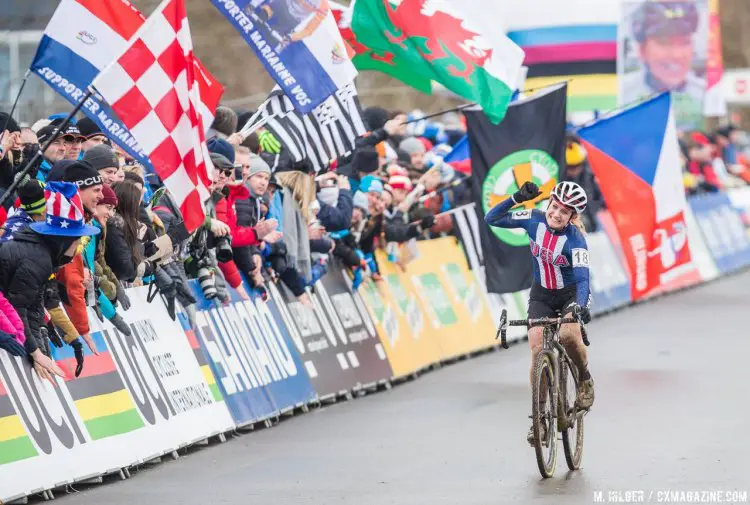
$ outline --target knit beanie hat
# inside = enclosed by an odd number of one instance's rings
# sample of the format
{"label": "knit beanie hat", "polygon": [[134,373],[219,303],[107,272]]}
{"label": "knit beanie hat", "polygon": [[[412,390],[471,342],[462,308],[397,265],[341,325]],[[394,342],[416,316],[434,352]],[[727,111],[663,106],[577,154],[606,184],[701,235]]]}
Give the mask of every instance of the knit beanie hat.
{"label": "knit beanie hat", "polygon": [[112,148],[103,144],[93,147],[84,153],[82,160],[89,163],[94,169],[99,170],[107,168],[119,168],[119,161]]}
{"label": "knit beanie hat", "polygon": [[418,139],[415,137],[408,137],[403,140],[399,145],[399,149],[403,150],[410,155],[417,153],[425,153],[426,151],[425,145]]}
{"label": "knit beanie hat", "polygon": [[356,191],[353,197],[353,204],[354,208],[359,208],[364,211],[365,214],[367,214],[369,210],[369,202],[366,194],[360,191]]}
{"label": "knit beanie hat", "polygon": [[[12,133],[15,132],[20,132],[20,128],[18,124],[13,117],[12,117],[6,112],[0,112],[0,128],[4,126],[4,130],[7,130]],[[2,133],[2,130],[0,130],[0,133]]]}
{"label": "knit beanie hat", "polygon": [[270,177],[271,173],[271,170],[267,162],[257,154],[251,153],[249,155],[249,169],[248,178],[261,173],[267,173]]}
{"label": "knit beanie hat", "polygon": [[100,200],[99,204],[105,205],[107,204],[117,206],[118,202],[117,196],[110,186],[104,183],[103,188],[103,196],[102,200]]}
{"label": "knit beanie hat", "polygon": [[97,135],[105,135],[94,121],[88,117],[84,117],[78,121],[77,125],[80,132],[82,136],[86,138],[90,138]]}
{"label": "knit beanie hat", "polygon": [[235,161],[235,154],[234,147],[225,140],[216,138],[207,141],[207,146],[210,153],[215,153],[220,154],[227,158],[233,165]]}
{"label": "knit beanie hat", "polygon": [[19,187],[17,191],[20,202],[21,203],[20,208],[24,210],[27,214],[42,214],[45,212],[46,202],[43,184],[39,181],[35,179],[31,179]]}
{"label": "knit beanie hat", "polygon": [[365,193],[370,192],[381,194],[383,191],[383,184],[381,180],[371,175],[368,175],[361,179],[360,184],[360,190]]}
{"label": "knit beanie hat", "polygon": [[92,167],[87,161],[77,161],[66,168],[63,178],[63,181],[68,182],[72,182],[76,184],[80,190],[99,185],[103,185],[102,180],[97,170]]}
{"label": "knit beanie hat", "polygon": [[388,181],[388,185],[393,189],[399,189],[409,191],[414,187],[411,181],[408,177],[401,175],[393,175]]}

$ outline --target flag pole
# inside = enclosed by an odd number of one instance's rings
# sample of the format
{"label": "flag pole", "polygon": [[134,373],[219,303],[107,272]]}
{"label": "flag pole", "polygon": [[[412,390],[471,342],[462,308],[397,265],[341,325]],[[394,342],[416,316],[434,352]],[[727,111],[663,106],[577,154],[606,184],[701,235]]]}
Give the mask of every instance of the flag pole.
{"label": "flag pole", "polygon": [[[444,110],[405,122],[404,124],[409,124],[433,118],[450,112],[454,112],[479,105],[478,103],[474,102],[471,103],[463,104],[456,107]],[[528,88],[520,91],[524,93],[528,93],[570,82],[575,79],[568,79],[533,88]]]}
{"label": "flag pole", "polygon": [[4,194],[0,198],[0,206],[4,206],[6,202],[13,194],[18,186],[23,183],[28,174],[37,161],[55,140],[60,137],[70,121],[81,108],[87,99],[94,93],[91,87],[71,112],[57,128],[52,137],[44,144],[26,164],[22,170],[14,177],[13,183],[9,186]]}
{"label": "flag pole", "polygon": [[4,123],[0,129],[0,134],[4,132],[10,119],[12,118],[18,103],[20,97],[23,91],[29,76],[30,76],[30,68],[25,73],[19,89],[15,98],[12,106]]}

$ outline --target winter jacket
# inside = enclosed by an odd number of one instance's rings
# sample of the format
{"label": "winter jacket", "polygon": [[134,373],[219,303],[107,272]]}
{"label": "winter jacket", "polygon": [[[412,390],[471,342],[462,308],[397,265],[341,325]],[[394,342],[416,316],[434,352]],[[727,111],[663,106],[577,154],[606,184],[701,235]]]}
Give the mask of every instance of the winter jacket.
{"label": "winter jacket", "polygon": [[131,249],[126,240],[124,228],[125,224],[123,219],[120,215],[115,215],[108,221],[107,232],[107,237],[105,243],[105,259],[107,264],[118,279],[127,282],[133,282],[137,276],[137,265]]}
{"label": "winter jacket", "polygon": [[84,264],[82,255],[79,251],[70,263],[67,264],[59,270],[56,275],[58,282],[58,288],[64,308],[73,324],[81,336],[90,332],[86,299],[86,289],[84,285]]}
{"label": "winter jacket", "polygon": [[[259,245],[261,241],[252,225],[242,225],[238,223],[238,217],[235,212],[235,208],[238,202],[250,199],[250,194],[247,188],[243,185],[237,186],[227,186],[228,194],[225,199],[217,204],[216,211],[216,217],[230,227],[232,238],[232,247],[238,247],[255,246]],[[240,203],[241,207],[245,203]]]}
{"label": "winter jacket", "polygon": [[14,335],[17,341],[22,344],[25,342],[26,338],[24,325],[14,307],[0,291],[0,330],[11,335]]}
{"label": "winter jacket", "polygon": [[353,210],[353,201],[351,191],[344,189],[340,189],[337,203],[335,207],[320,202],[320,210],[318,211],[317,218],[321,225],[328,231],[336,231],[348,229],[351,225],[351,221]]}
{"label": "winter jacket", "polygon": [[[223,193],[215,192],[212,195],[211,205],[206,206],[208,212],[218,220],[227,224],[229,210],[226,198]],[[218,266],[227,282],[231,287],[236,288],[242,284],[242,278],[234,260],[226,262],[217,262]]]}
{"label": "winter jacket", "polygon": [[26,339],[24,345],[28,354],[37,350],[41,341],[40,328],[44,321],[43,293],[45,285],[55,269],[63,261],[61,247],[53,245],[44,237],[31,230],[22,230],[15,235],[13,240],[3,244],[0,248],[0,289],[15,309],[23,325]]}

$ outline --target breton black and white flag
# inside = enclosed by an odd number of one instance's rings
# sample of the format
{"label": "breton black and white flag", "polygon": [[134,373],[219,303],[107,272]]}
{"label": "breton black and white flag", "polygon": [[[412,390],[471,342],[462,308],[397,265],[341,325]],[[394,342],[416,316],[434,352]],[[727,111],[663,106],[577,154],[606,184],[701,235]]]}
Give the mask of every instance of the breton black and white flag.
{"label": "breton black and white flag", "polygon": [[264,104],[261,120],[267,120],[265,127],[279,140],[295,162],[309,158],[317,173],[327,167],[329,162],[351,152],[354,148],[356,138],[366,133],[367,128],[362,118],[362,111],[354,82],[339,89],[324,102],[307,114],[302,114],[295,110],[290,99],[278,87],[273,90]]}

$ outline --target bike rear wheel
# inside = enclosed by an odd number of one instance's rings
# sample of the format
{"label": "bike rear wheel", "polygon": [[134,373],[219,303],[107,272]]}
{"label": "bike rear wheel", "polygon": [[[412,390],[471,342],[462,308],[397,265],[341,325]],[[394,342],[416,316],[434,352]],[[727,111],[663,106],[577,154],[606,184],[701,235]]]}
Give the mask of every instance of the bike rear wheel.
{"label": "bike rear wheel", "polygon": [[578,470],[581,464],[584,438],[584,412],[576,408],[576,401],[578,381],[578,372],[576,368],[571,366],[569,362],[561,358],[559,363],[560,369],[560,402],[561,410],[559,422],[561,426],[562,438],[565,457],[567,465],[570,470]]}
{"label": "bike rear wheel", "polygon": [[532,386],[532,418],[534,438],[534,445],[538,467],[541,474],[545,479],[553,476],[556,468],[557,452],[556,439],[557,435],[556,416],[554,411],[556,403],[556,383],[553,362],[549,353],[544,352],[538,354],[535,360],[534,379]]}

